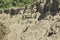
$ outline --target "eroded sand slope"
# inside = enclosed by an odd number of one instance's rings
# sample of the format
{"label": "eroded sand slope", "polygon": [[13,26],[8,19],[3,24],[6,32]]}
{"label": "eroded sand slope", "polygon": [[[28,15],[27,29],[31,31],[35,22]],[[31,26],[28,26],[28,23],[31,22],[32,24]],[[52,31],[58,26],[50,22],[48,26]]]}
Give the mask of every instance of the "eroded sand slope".
{"label": "eroded sand slope", "polygon": [[[28,7],[25,11],[25,12],[22,10],[21,9],[17,15],[12,15],[11,17],[10,13],[6,14],[4,13],[0,14],[0,40],[60,40],[60,12],[59,11],[57,12],[56,13],[53,17],[51,13],[50,15],[50,11],[46,12],[46,14],[43,19],[42,19],[38,21],[38,19],[41,14],[40,12],[36,12],[37,8],[36,10],[36,6],[35,4],[32,10],[30,6],[28,6]],[[42,5],[42,4],[41,3],[41,5]],[[42,8],[43,8],[43,7],[42,6]],[[23,14],[23,12],[24,12],[24,13]],[[53,12],[52,11],[52,13],[53,13]]]}

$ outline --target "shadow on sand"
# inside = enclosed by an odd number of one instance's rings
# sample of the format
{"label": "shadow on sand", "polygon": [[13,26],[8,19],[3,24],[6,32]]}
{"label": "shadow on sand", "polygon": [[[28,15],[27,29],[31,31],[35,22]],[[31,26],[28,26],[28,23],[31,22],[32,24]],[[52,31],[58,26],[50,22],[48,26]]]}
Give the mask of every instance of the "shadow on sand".
{"label": "shadow on sand", "polygon": [[38,19],[38,21],[45,18],[46,16],[47,11],[50,11],[50,15],[55,16],[58,10],[59,10],[58,5],[59,7],[59,2],[56,0],[52,0],[53,2],[54,3],[50,4],[50,0],[46,0],[46,3],[45,4],[42,12]]}

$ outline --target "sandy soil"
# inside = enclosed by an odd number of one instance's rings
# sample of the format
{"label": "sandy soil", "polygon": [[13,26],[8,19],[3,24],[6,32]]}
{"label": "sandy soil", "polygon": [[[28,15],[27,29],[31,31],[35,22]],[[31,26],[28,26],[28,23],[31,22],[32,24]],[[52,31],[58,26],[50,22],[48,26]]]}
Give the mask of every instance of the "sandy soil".
{"label": "sandy soil", "polygon": [[[11,19],[9,14],[5,14],[3,13],[3,14],[0,14],[0,23],[1,23],[0,27],[2,27],[0,30],[3,30],[0,32],[0,36],[1,36],[0,40],[60,40],[60,16],[59,15],[60,13],[57,13],[57,15],[53,17],[53,16],[49,15],[44,20],[43,19],[39,21],[37,19],[39,15],[39,12],[36,13],[34,13],[30,15],[28,17],[30,17],[31,16],[31,18],[23,18],[24,15],[23,14],[18,14],[18,15],[13,16]],[[36,18],[32,17],[33,15],[35,16],[34,14],[36,14]],[[1,33],[1,32],[3,32]],[[32,15],[32,16],[31,15]],[[6,29],[7,29],[7,30]],[[4,31],[3,31],[4,30]],[[5,31],[6,30],[6,31]],[[4,35],[5,34],[5,35]]]}
{"label": "sandy soil", "polygon": [[48,13],[50,13],[49,10],[46,14],[46,17],[43,19],[38,21],[38,18],[41,14],[38,12],[36,12],[36,8],[35,5],[32,13],[30,9],[27,9],[25,13],[23,15],[23,10],[20,10],[19,14],[11,16],[10,14],[6,14],[4,13],[0,14],[0,40],[60,40],[60,12],[57,12],[55,16],[53,16]]}

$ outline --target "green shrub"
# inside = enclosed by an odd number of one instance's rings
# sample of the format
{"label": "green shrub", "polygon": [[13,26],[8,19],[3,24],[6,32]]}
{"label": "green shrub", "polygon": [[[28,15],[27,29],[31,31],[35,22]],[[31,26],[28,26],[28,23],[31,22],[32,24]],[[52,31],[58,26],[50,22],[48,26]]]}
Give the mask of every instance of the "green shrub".
{"label": "green shrub", "polygon": [[17,7],[21,7],[26,5],[35,1],[36,0],[0,0],[0,9],[3,8],[1,9],[8,8]]}

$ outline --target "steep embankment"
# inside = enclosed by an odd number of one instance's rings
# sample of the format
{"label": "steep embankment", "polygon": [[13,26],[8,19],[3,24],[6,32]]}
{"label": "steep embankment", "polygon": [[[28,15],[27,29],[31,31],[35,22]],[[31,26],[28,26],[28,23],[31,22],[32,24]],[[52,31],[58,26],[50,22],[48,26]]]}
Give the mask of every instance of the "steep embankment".
{"label": "steep embankment", "polygon": [[20,9],[16,9],[4,10],[0,10],[0,40],[60,40],[60,11],[59,7],[58,2],[57,0],[53,1],[55,0],[50,1],[52,0],[49,0],[45,1],[47,0],[42,1],[44,0],[38,1],[40,0],[37,1],[31,5],[28,6]]}

